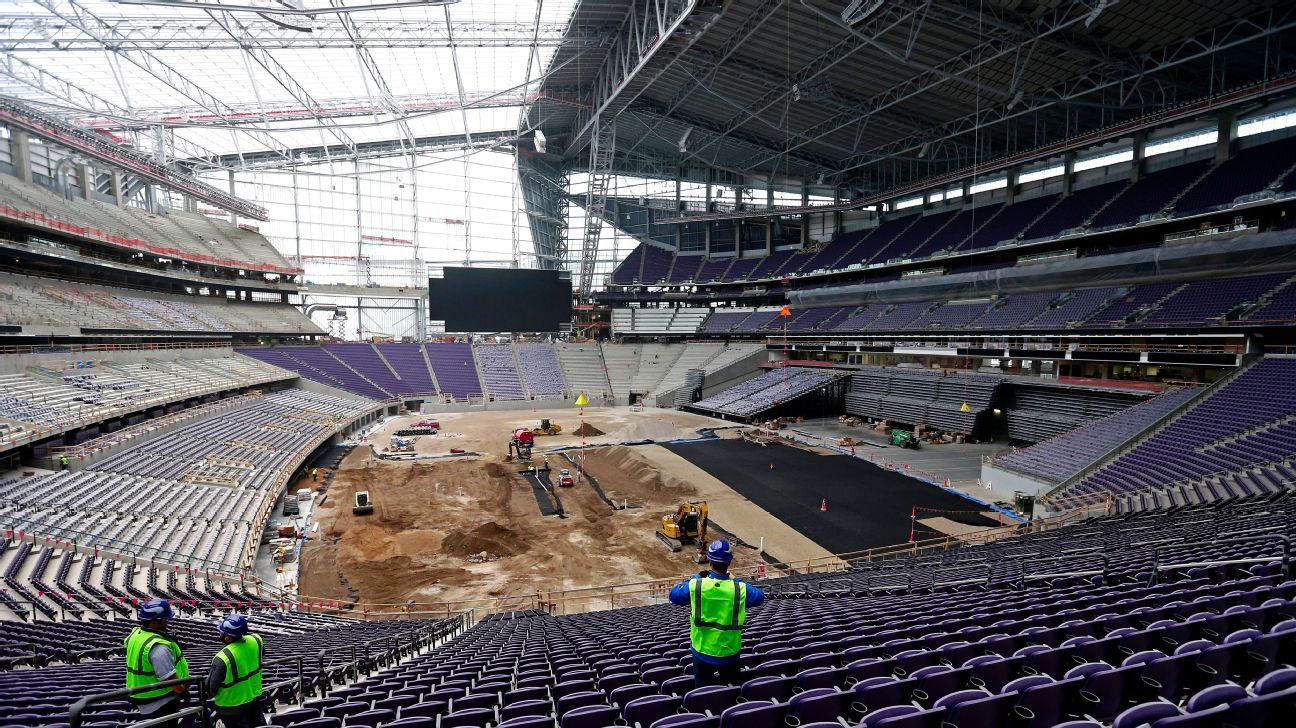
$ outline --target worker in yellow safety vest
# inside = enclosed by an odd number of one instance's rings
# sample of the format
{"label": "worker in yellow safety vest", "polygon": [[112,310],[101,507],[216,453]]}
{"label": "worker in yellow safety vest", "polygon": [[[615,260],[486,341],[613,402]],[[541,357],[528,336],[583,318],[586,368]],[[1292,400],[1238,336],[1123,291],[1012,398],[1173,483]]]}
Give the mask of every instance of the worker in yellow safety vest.
{"label": "worker in yellow safety vest", "polygon": [[[146,689],[150,685],[168,680],[188,678],[189,671],[180,646],[167,632],[167,627],[174,614],[167,600],[153,599],[142,604],[137,613],[140,625],[132,630],[124,640],[126,651],[126,685],[127,689],[144,688],[128,696],[141,717],[147,720],[175,714],[187,693],[187,685],[177,685],[152,689]],[[176,728],[179,724],[179,718],[154,724],[163,728]]]}
{"label": "worker in yellow safety vest", "polygon": [[206,681],[207,693],[213,697],[217,714],[225,728],[251,728],[265,725],[262,701],[262,667],[264,656],[264,645],[261,635],[249,634],[247,617],[239,614],[232,614],[225,617],[217,628],[225,645],[214,656]]}
{"label": "worker in yellow safety vest", "polygon": [[674,587],[669,596],[673,604],[690,607],[690,630],[694,685],[698,687],[718,683],[739,685],[741,636],[747,610],[763,602],[764,592],[757,587],[730,576],[729,571],[733,556],[730,543],[718,538],[707,549],[708,570]]}

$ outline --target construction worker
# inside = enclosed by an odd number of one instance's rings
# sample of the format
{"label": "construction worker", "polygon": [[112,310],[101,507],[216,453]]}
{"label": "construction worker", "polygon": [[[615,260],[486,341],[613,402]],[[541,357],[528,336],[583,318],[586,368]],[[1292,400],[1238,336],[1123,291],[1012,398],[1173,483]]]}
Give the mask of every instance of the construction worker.
{"label": "construction worker", "polygon": [[239,614],[232,614],[225,617],[217,627],[225,646],[214,656],[206,681],[207,692],[213,696],[217,714],[225,728],[251,728],[265,725],[262,703],[262,667],[264,648],[262,637],[256,634],[249,634],[247,618]]}
{"label": "construction worker", "polygon": [[548,456],[544,454],[543,459],[543,469],[546,473],[550,472],[550,468]]}
{"label": "construction worker", "polygon": [[[145,602],[139,609],[137,615],[140,625],[132,630],[124,640],[126,651],[126,685],[127,689],[144,687],[159,682],[189,677],[188,666],[179,644],[166,633],[169,621],[175,616],[168,601],[163,599],[153,599]],[[133,693],[129,698],[142,718],[149,719],[176,713],[187,692],[187,685],[176,685]],[[179,718],[154,724],[163,728],[178,728]]]}
{"label": "construction worker", "polygon": [[70,464],[68,459],[66,455],[61,455],[59,459],[60,469],[64,471],[69,470]]}
{"label": "construction worker", "polygon": [[311,471],[311,477],[313,482],[318,481],[319,469],[314,467]]}
{"label": "construction worker", "polygon": [[741,631],[745,622],[746,610],[762,603],[764,598],[762,590],[728,574],[732,559],[732,548],[725,539],[717,539],[708,546],[706,553],[709,569],[674,587],[669,594],[672,604],[690,606],[690,617],[694,687],[719,683],[731,685],[739,684],[739,661],[741,646]]}

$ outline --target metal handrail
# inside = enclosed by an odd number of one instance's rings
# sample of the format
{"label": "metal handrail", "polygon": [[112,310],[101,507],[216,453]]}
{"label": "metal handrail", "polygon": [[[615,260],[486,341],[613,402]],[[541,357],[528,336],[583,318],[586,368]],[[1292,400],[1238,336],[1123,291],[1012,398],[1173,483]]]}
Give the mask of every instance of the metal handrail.
{"label": "metal handrail", "polygon": [[[1276,557],[1261,557],[1241,559],[1219,559],[1202,561],[1162,564],[1161,557],[1164,549],[1172,548],[1176,546],[1157,546],[1154,552],[1153,568],[1149,577],[1149,586],[1155,586],[1158,582],[1160,572],[1175,569],[1262,563],[1279,561],[1281,565],[1281,573],[1284,579],[1289,579],[1291,574],[1291,539],[1287,535],[1278,533],[1213,540],[1208,545],[1222,545],[1275,540],[1281,542],[1282,554]],[[1207,545],[1203,543],[1194,545]]]}
{"label": "metal handrail", "polygon": [[[90,705],[129,697],[137,693],[178,686],[196,685],[198,689],[198,700],[191,707],[181,707],[178,711],[132,724],[132,728],[145,728],[189,716],[195,716],[199,728],[211,728],[206,707],[207,695],[205,676],[201,677],[191,677],[161,681],[140,686],[86,696],[74,703],[69,710],[69,721],[72,728],[82,728],[82,715]],[[183,706],[187,693],[180,698],[180,704]]]}

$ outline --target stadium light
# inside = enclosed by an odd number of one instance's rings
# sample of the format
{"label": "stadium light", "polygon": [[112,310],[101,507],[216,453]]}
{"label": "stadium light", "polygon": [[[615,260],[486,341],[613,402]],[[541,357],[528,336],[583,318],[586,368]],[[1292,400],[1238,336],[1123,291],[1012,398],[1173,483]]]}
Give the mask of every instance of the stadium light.
{"label": "stadium light", "polygon": [[687,145],[688,141],[693,131],[693,127],[689,126],[684,132],[678,140],[678,149],[681,154],[688,152]]}
{"label": "stadium light", "polygon": [[881,8],[886,0],[854,0],[842,11],[841,16],[842,21],[849,25],[853,25],[862,22],[875,13]]}

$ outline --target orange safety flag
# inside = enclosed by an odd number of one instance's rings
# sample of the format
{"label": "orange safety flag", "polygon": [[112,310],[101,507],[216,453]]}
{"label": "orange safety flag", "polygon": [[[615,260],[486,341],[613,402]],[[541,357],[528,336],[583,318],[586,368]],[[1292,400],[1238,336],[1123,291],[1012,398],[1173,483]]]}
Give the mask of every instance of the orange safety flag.
{"label": "orange safety flag", "polygon": [[792,315],[788,306],[784,305],[779,313],[779,317],[791,317]]}

